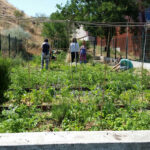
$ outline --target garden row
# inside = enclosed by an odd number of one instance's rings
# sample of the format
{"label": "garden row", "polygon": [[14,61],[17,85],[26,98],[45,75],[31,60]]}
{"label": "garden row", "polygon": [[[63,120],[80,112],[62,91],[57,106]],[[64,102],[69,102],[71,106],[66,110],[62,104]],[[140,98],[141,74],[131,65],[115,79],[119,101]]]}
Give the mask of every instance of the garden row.
{"label": "garden row", "polygon": [[[9,60],[11,68],[10,75],[7,80],[10,79],[9,85],[8,89],[3,92],[3,99],[6,101],[1,100],[2,106],[8,108],[1,111],[0,114],[0,132],[15,132],[38,131],[58,131],[62,130],[66,131],[77,130],[75,131],[84,130],[129,130],[150,129],[150,119],[149,117],[150,113],[149,109],[150,103],[150,79],[149,72],[144,69],[142,73],[137,70],[130,70],[123,72],[112,72],[110,67],[99,63],[95,64],[91,63],[74,66],[69,65],[64,63],[65,53],[62,53],[58,56],[57,61],[51,62],[49,70],[40,70],[40,57],[34,57],[32,61],[24,62],[19,58],[15,60]],[[47,109],[42,110],[43,106],[47,106]]]}

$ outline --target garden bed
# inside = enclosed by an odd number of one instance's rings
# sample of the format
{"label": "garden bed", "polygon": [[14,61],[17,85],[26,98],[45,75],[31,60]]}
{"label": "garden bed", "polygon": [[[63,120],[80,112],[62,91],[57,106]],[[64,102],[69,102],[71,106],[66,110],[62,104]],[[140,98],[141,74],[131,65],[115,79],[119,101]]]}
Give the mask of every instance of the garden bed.
{"label": "garden bed", "polygon": [[[96,131],[103,130],[140,130],[150,129],[150,89],[149,91],[150,83],[150,78],[148,70],[143,70],[142,74],[137,72],[137,70],[128,70],[124,72],[115,72],[111,71],[111,67],[109,66],[97,63],[93,65],[89,63],[71,67],[64,63],[64,60],[58,59],[54,62],[51,62],[49,70],[41,70],[34,66],[40,66],[40,62],[34,60],[34,59],[26,63],[13,65],[10,78],[11,82],[7,91],[5,91],[4,96],[8,101],[3,103],[3,104],[0,108],[0,132],[14,132],[47,131],[81,131],[86,130],[90,131],[92,130]],[[40,58],[36,58],[36,60],[40,60]]]}

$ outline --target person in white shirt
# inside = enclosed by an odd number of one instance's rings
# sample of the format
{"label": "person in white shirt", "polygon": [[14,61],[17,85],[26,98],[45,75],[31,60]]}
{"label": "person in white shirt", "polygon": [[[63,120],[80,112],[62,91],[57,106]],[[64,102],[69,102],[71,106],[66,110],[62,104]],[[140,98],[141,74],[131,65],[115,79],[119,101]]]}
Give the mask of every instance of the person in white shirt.
{"label": "person in white shirt", "polygon": [[70,44],[71,60],[73,63],[75,58],[75,62],[77,62],[79,58],[79,44],[77,43],[77,39],[75,38],[73,38],[72,42]]}

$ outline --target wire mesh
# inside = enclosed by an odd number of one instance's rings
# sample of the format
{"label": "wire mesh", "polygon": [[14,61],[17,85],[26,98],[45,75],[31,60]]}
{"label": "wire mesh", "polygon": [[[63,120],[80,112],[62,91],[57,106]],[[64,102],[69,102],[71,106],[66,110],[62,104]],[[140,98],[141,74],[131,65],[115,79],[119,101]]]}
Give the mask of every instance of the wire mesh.
{"label": "wire mesh", "polygon": [[20,53],[25,51],[25,41],[21,40],[22,39],[17,39],[16,37],[14,38],[9,36],[11,35],[5,36],[7,35],[0,35],[1,39],[0,37],[0,46],[1,54],[5,56],[13,57],[19,54],[20,54]]}

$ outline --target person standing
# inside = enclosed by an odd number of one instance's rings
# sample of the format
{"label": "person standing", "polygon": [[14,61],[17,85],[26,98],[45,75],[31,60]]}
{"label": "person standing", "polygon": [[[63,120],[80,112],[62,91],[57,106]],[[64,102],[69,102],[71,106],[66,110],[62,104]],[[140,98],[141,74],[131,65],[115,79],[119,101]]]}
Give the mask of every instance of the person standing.
{"label": "person standing", "polygon": [[48,39],[45,39],[43,45],[42,43],[42,48],[41,61],[41,67],[43,70],[44,66],[44,60],[46,64],[46,69],[48,69],[49,60],[50,56],[50,52],[51,50],[50,46],[48,42]]}
{"label": "person standing", "polygon": [[75,60],[76,64],[79,58],[79,53],[78,55],[79,51],[79,44],[77,43],[77,39],[75,38],[73,38],[72,42],[70,44],[71,60],[73,63],[75,58]]}
{"label": "person standing", "polygon": [[86,63],[87,62],[86,59],[86,48],[85,44],[86,45],[84,40],[80,49],[80,63]]}

